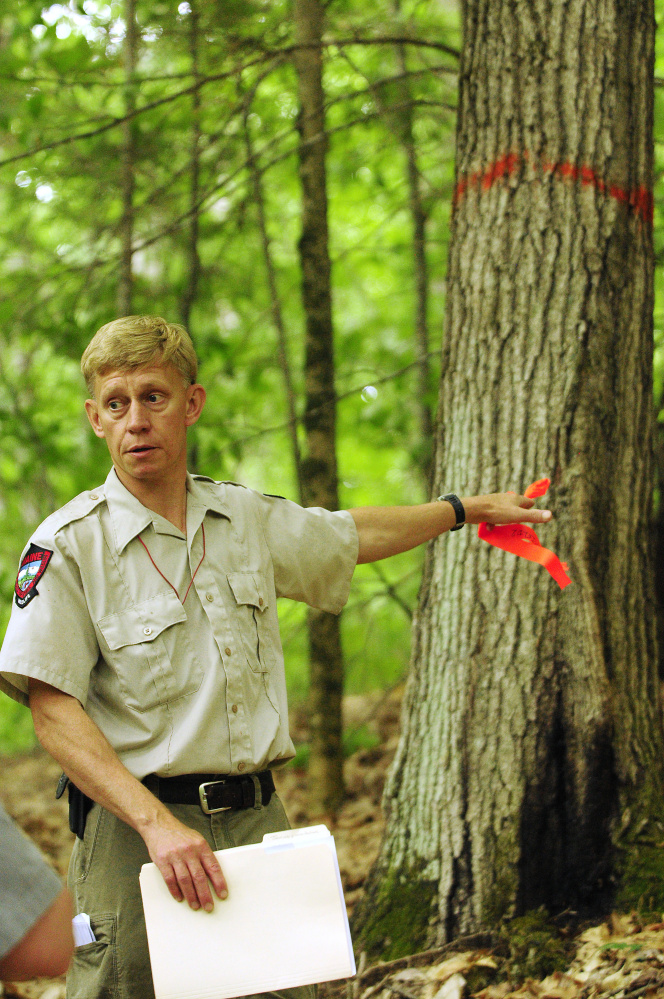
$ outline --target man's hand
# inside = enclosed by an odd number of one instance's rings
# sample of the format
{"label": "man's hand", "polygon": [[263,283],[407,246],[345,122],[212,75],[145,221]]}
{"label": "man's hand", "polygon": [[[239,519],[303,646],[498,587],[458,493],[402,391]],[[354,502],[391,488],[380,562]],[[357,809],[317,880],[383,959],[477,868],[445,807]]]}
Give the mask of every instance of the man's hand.
{"label": "man's hand", "polygon": [[508,492],[467,498],[460,498],[466,513],[466,523],[477,524],[484,522],[493,525],[502,525],[523,522],[538,524],[547,522],[551,520],[552,514],[550,510],[533,509],[535,500],[512,492]]}
{"label": "man's hand", "polygon": [[228,894],[227,885],[221,868],[212,850],[202,835],[178,821],[169,811],[159,815],[158,821],[150,823],[149,827],[139,829],[148,849],[151,858],[160,871],[173,897],[178,901],[186,900],[190,907],[195,910],[202,908],[209,912],[213,911],[214,903],[210,883],[219,899],[225,899]]}
{"label": "man's hand", "polygon": [[142,836],[152,860],[158,867],[173,897],[180,901],[184,898],[192,908],[211,911],[214,903],[209,881],[220,899],[227,896],[227,886],[219,864],[205,839],[197,832],[184,825],[139,781],[126,769],[104,735],[75,698],[41,681],[30,679],[29,684],[30,705],[37,735],[42,745],[61,765],[69,777],[80,790],[132,827]]}

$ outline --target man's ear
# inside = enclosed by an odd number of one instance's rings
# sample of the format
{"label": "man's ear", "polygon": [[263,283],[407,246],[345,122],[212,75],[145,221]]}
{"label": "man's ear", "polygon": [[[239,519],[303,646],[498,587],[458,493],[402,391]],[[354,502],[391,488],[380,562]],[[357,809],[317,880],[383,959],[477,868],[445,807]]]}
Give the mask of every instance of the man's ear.
{"label": "man's ear", "polygon": [[203,409],[206,399],[206,392],[203,386],[197,383],[187,387],[187,402],[185,418],[185,426],[190,426],[197,422]]}
{"label": "man's ear", "polygon": [[85,401],[85,407],[86,413],[92,428],[96,436],[100,438],[104,438],[105,434],[103,430],[99,416],[97,404],[95,400],[89,399]]}

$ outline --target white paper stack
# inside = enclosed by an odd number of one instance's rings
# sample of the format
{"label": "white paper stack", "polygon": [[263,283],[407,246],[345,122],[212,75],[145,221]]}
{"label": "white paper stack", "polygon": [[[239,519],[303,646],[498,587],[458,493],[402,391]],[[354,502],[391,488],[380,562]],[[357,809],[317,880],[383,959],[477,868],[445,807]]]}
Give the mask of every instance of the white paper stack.
{"label": "white paper stack", "polygon": [[354,976],[355,965],[334,840],[325,825],[265,835],[263,843],[216,852],[230,891],[227,900],[215,900],[214,912],[195,911],[172,898],[155,864],[143,865],[140,880],[156,999],[224,999]]}
{"label": "white paper stack", "polygon": [[89,915],[85,913],[81,913],[72,918],[72,928],[75,947],[83,946],[88,943],[97,941],[92,930]]}

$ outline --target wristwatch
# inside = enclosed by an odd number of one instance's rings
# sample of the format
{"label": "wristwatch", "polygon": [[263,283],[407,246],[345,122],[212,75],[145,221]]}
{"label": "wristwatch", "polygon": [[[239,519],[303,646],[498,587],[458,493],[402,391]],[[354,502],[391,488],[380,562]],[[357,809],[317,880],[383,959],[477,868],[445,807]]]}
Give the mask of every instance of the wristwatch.
{"label": "wristwatch", "polygon": [[465,510],[462,503],[457,495],[452,493],[438,496],[436,501],[446,501],[450,503],[454,510],[456,518],[456,525],[450,529],[453,531],[460,530],[465,524]]}

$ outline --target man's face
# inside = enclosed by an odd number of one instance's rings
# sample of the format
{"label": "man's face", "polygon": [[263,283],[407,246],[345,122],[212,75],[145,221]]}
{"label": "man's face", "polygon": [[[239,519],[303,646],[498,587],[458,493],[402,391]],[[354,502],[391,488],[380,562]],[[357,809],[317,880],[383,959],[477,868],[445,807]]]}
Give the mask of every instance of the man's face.
{"label": "man's face", "polygon": [[96,376],[94,398],[86,401],[85,408],[95,434],[105,439],[118,477],[131,492],[131,485],[140,483],[156,485],[186,471],[186,428],[198,420],[205,400],[205,391],[201,385],[186,385],[182,376],[172,364],[151,363],[138,368],[126,370],[110,370]]}

